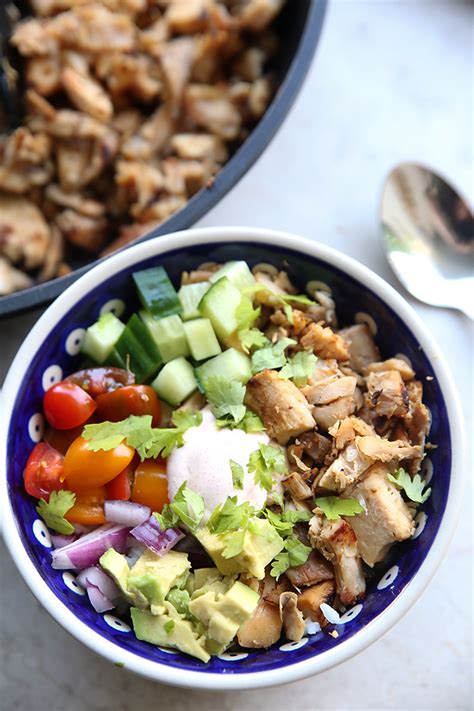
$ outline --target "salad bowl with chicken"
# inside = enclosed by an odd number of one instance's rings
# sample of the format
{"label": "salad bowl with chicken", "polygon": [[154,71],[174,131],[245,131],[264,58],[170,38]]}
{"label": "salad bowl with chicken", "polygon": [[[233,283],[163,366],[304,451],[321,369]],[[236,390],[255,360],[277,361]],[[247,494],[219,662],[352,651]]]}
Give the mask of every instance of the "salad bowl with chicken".
{"label": "salad bowl with chicken", "polygon": [[277,233],[226,229],[179,233],[116,256],[81,279],[53,304],[23,345],[4,386],[6,483],[5,534],[11,553],[33,591],[56,619],[77,637],[118,664],[165,682],[208,688],[253,687],[294,680],[340,662],[382,634],[417,597],[438,564],[454,523],[460,472],[454,468],[461,455],[455,398],[447,373],[433,343],[400,297],[375,275],[348,258],[313,243]]}

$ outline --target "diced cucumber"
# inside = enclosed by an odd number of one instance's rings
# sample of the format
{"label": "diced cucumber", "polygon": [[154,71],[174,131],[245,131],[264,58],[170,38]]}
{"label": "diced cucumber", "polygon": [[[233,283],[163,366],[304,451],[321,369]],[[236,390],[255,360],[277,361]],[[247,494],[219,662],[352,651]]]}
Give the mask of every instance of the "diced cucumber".
{"label": "diced cucumber", "polygon": [[199,310],[202,315],[209,318],[219,339],[224,340],[237,329],[236,310],[241,301],[242,296],[240,291],[231,283],[227,277],[221,277],[204,295],[199,304]]}
{"label": "diced cucumber", "polygon": [[196,369],[196,375],[201,385],[204,385],[208,378],[212,376],[222,376],[228,381],[239,381],[245,384],[252,376],[251,362],[249,357],[234,348],[230,348],[219,355],[207,361]]}
{"label": "diced cucumber", "polygon": [[166,363],[176,358],[188,356],[190,352],[182,321],[179,316],[175,314],[158,320],[155,320],[148,312],[141,310],[139,314],[149,331],[161,355],[163,362]]}
{"label": "diced cucumber", "polygon": [[159,266],[137,272],[132,275],[136,285],[140,299],[143,305],[151,314],[154,318],[159,319],[171,315],[181,313],[182,307],[176,291],[167,274],[163,267]]}
{"label": "diced cucumber", "polygon": [[256,282],[256,280],[245,261],[230,261],[225,264],[210,277],[210,281],[214,283],[223,277],[227,277],[231,283],[241,291],[249,287],[252,287]]}
{"label": "diced cucumber", "polygon": [[120,321],[112,312],[101,315],[97,322],[88,328],[85,335],[82,346],[81,351],[97,363],[102,364],[110,354],[125,328],[125,324]]}
{"label": "diced cucumber", "polygon": [[189,345],[192,357],[196,360],[203,360],[221,353],[221,348],[209,319],[205,318],[199,318],[184,323],[184,329]]}
{"label": "diced cucumber", "polygon": [[147,328],[137,314],[133,314],[122,333],[113,350],[109,358],[110,365],[116,365],[123,368],[129,368],[135,375],[138,383],[144,382],[155,375],[162,363],[162,359],[159,351]]}
{"label": "diced cucumber", "polygon": [[177,406],[193,393],[197,388],[197,383],[192,366],[185,358],[181,357],[167,363],[152,383],[152,386],[160,398],[164,400],[172,406]]}
{"label": "diced cucumber", "polygon": [[178,296],[180,300],[183,310],[181,314],[181,317],[184,321],[200,317],[200,314],[198,308],[199,303],[202,297],[208,290],[210,286],[210,282],[206,281],[205,282],[183,285],[178,292]]}

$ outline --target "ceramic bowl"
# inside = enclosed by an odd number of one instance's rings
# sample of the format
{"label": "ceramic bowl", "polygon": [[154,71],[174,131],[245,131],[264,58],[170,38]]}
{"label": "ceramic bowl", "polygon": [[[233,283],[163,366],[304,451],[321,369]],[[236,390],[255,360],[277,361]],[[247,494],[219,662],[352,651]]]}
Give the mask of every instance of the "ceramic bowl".
{"label": "ceramic bowl", "polygon": [[[291,235],[260,229],[216,228],[179,232],[138,245],[98,265],[73,284],[48,308],[25,340],[10,369],[4,386],[1,437],[1,499],[4,505],[3,532],[9,551],[30,589],[58,623],[88,647],[121,666],[155,680],[173,685],[214,690],[254,688],[294,681],[329,668],[351,657],[380,637],[413,605],[438,567],[452,535],[460,505],[463,468],[460,415],[455,388],[441,352],[413,310],[395,290],[365,266],[331,248]],[[206,664],[182,654],[171,652],[137,640],[124,618],[94,612],[72,573],[51,569],[51,543],[48,531],[35,512],[35,502],[23,490],[22,473],[28,454],[41,437],[44,424],[41,408],[43,394],[51,385],[78,368],[81,358],[79,351],[86,327],[108,310],[125,317],[137,307],[131,272],[161,263],[176,283],[183,269],[189,270],[206,260],[222,262],[232,259],[245,259],[251,264],[264,261],[286,269],[301,291],[309,280],[318,279],[328,283],[334,293],[341,325],[353,323],[358,311],[372,315],[378,330],[377,340],[384,358],[403,351],[411,361],[424,386],[424,399],[432,414],[430,441],[438,447],[429,450],[422,472],[431,481],[432,495],[416,515],[416,529],[411,539],[393,548],[389,558],[374,571],[365,599],[347,611],[336,626],[337,636],[319,633],[295,643],[280,642],[268,650],[223,654]]]}

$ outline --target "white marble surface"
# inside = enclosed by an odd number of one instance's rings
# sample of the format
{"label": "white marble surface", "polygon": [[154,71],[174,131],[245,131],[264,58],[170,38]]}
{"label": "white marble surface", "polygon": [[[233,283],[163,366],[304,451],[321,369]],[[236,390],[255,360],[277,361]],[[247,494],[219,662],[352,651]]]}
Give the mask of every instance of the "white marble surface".
{"label": "white marble surface", "polygon": [[[359,259],[396,285],[379,248],[376,218],[382,179],[394,163],[407,158],[428,162],[453,178],[466,194],[473,194],[472,90],[473,2],[333,0],[317,59],[303,92],[284,127],[260,161],[226,199],[202,221],[203,225],[241,224],[286,229],[332,245]],[[472,478],[468,475],[464,511],[450,551],[422,599],[391,632],[359,656],[318,677],[271,690],[227,694],[195,693],[159,686],[113,667],[73,640],[49,618],[24,585],[4,549],[0,549],[1,588],[0,707],[6,711],[80,711],[138,711],[157,708],[235,711],[251,707],[257,711],[332,709],[344,710],[383,709],[466,711],[472,707]],[[455,313],[413,304],[441,343],[454,371],[472,429],[472,346],[467,319]],[[1,342],[0,377],[38,314],[0,323]]]}

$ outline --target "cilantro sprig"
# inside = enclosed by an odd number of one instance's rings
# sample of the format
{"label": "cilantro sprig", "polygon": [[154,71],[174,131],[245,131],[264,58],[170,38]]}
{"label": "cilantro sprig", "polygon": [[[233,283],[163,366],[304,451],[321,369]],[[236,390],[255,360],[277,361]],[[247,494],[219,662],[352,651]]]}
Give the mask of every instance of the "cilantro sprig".
{"label": "cilantro sprig", "polygon": [[232,477],[233,487],[237,490],[243,490],[244,474],[244,470],[242,466],[233,460],[229,460]]}
{"label": "cilantro sprig", "polygon": [[289,338],[282,338],[275,343],[276,344],[266,346],[254,352],[251,357],[252,365],[252,370],[254,374],[258,373],[266,369],[275,369],[283,367],[287,362],[285,351],[288,346],[296,344],[296,340]]}
{"label": "cilantro sprig", "polygon": [[227,380],[222,376],[211,376],[203,384],[206,397],[219,426],[234,426],[241,422],[245,416],[246,412],[246,408],[244,404],[245,392],[245,386],[240,382]]}
{"label": "cilantro sprig", "polygon": [[272,490],[273,482],[273,473],[286,474],[288,469],[284,451],[271,445],[267,445],[260,443],[258,449],[251,453],[247,467],[249,472],[254,474],[254,482],[268,491]]}
{"label": "cilantro sprig", "polygon": [[265,431],[265,427],[260,417],[251,411],[247,409],[243,419],[238,423],[237,428],[242,430],[248,433],[254,433],[258,432]]}
{"label": "cilantro sprig", "polygon": [[312,550],[312,548],[304,544],[296,538],[286,538],[284,550],[277,554],[273,560],[270,573],[277,581],[283,573],[291,567],[302,565],[306,562]]}
{"label": "cilantro sprig", "polygon": [[322,510],[327,519],[332,520],[338,520],[342,516],[351,516],[363,512],[364,508],[356,498],[342,498],[335,496],[328,496],[326,497],[320,497],[315,500],[315,505]]}
{"label": "cilantro sprig", "polygon": [[248,353],[254,348],[261,348],[270,342],[265,336],[259,329],[253,327],[261,312],[260,307],[254,308],[252,301],[248,296],[243,295],[235,313],[237,321],[237,334],[244,352]]}
{"label": "cilantro sprig", "polygon": [[64,518],[65,514],[75,505],[76,496],[73,492],[65,490],[52,491],[48,501],[41,499],[36,508],[37,512],[49,528],[61,534],[68,535],[74,533],[74,526]]}
{"label": "cilantro sprig", "polygon": [[202,423],[202,415],[199,411],[194,413],[188,410],[174,412],[172,418],[175,428],[152,428],[152,415],[135,416],[131,415],[124,420],[117,422],[107,422],[85,425],[82,437],[88,441],[88,447],[91,451],[108,450],[113,449],[123,442],[136,450],[142,461],[147,458],[168,457],[175,447],[181,447],[184,442],[183,435],[190,427],[197,426]]}
{"label": "cilantro sprig", "polygon": [[431,488],[427,488],[424,492],[423,490],[426,485],[418,473],[412,478],[408,472],[402,468],[397,469],[394,475],[388,473],[387,478],[406,494],[407,498],[414,502],[422,504],[428,499],[431,493]]}
{"label": "cilantro sprig", "polygon": [[312,374],[318,359],[314,354],[306,351],[300,351],[287,360],[286,364],[282,368],[279,373],[280,378],[292,379],[296,386],[301,387],[305,385]]}
{"label": "cilantro sprig", "polygon": [[183,524],[193,532],[199,527],[204,514],[204,501],[202,496],[187,487],[187,482],[184,482],[177,491],[171,503],[165,505],[161,513],[154,512],[154,515],[159,524],[162,531]]}

